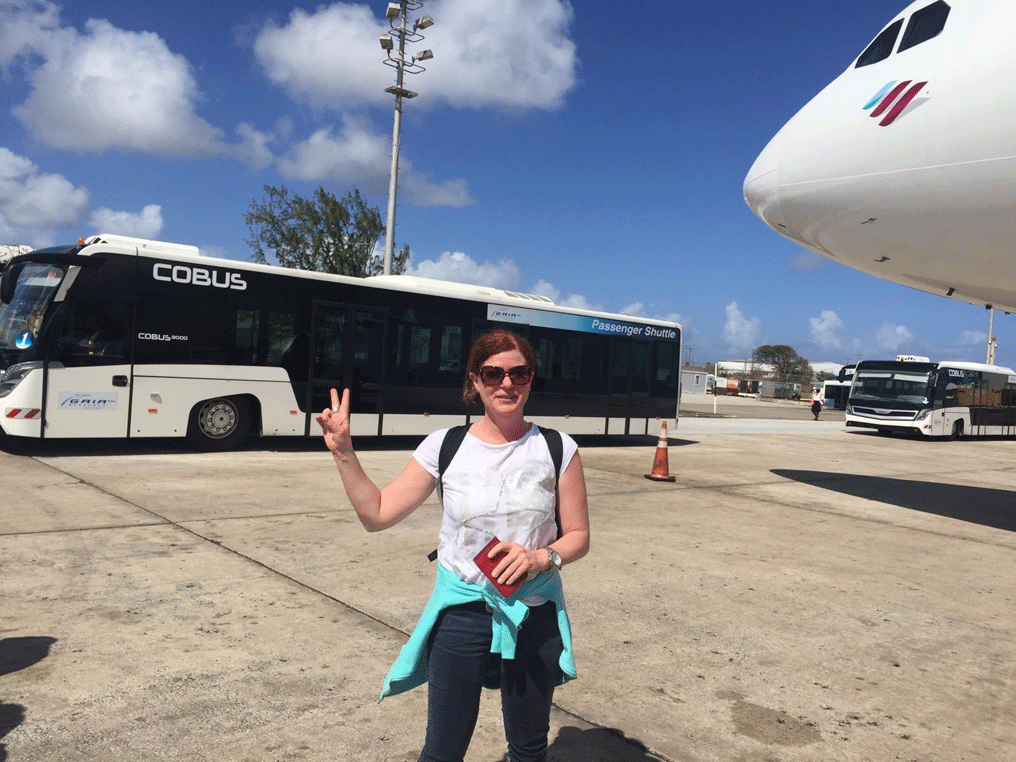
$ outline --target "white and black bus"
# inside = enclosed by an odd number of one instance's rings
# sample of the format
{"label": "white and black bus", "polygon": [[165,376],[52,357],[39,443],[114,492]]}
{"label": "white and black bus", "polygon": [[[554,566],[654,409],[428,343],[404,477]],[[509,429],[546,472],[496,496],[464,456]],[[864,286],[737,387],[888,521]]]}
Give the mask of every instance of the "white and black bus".
{"label": "white and black bus", "polygon": [[916,360],[875,361],[869,360],[859,362],[854,369],[846,410],[846,426],[876,429],[881,435],[902,432],[934,437],[989,436],[1016,436],[1016,371],[1005,367],[958,361],[934,363],[920,357]]}
{"label": "white and black bus", "polygon": [[556,306],[543,297],[405,276],[352,278],[204,257],[193,247],[100,234],[71,246],[36,250],[11,259],[0,278],[0,425],[6,435],[33,438],[187,437],[197,447],[208,450],[232,449],[248,436],[307,436],[315,433],[314,415],[329,404],[329,388],[351,388],[351,424],[354,435],[426,434],[439,427],[466,422],[470,412],[460,399],[465,365],[473,338],[494,327],[508,327],[530,339],[539,360],[526,412],[531,420],[574,434],[651,434],[650,421],[677,418],[682,332],[679,324]]}

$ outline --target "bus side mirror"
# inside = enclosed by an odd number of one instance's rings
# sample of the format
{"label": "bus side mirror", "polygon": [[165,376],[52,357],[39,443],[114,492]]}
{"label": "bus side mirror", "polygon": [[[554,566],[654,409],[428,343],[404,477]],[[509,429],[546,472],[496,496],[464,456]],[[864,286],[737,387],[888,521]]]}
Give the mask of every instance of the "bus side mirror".
{"label": "bus side mirror", "polygon": [[840,368],[838,373],[837,380],[842,384],[845,380],[846,373],[845,375],[846,365]]}
{"label": "bus side mirror", "polygon": [[14,294],[18,279],[24,266],[24,262],[11,264],[4,268],[0,280],[0,302],[6,305],[10,303]]}

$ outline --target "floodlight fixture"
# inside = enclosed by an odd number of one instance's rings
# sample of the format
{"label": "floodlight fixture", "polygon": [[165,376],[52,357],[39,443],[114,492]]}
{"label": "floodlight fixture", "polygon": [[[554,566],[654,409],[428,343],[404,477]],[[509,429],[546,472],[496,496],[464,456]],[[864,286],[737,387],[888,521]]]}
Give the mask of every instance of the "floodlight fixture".
{"label": "floodlight fixture", "polygon": [[417,53],[413,58],[414,61],[420,61],[432,59],[434,57],[431,49],[427,49]]}
{"label": "floodlight fixture", "polygon": [[379,38],[380,44],[383,50],[388,51],[392,51],[394,47],[394,43],[391,35],[386,34],[382,34]]}
{"label": "floodlight fixture", "polygon": [[426,15],[414,21],[414,30],[419,29],[425,29],[433,25],[434,21],[432,17],[428,15]]}
{"label": "floodlight fixture", "polygon": [[388,19],[397,19],[401,12],[401,7],[400,3],[390,2],[387,6],[386,15]]}

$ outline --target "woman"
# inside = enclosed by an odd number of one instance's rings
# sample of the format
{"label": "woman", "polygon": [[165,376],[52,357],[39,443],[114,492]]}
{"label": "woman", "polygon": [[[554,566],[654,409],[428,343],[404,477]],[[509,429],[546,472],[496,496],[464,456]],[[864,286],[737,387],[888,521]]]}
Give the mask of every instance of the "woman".
{"label": "woman", "polygon": [[[560,566],[578,560],[588,552],[589,528],[584,476],[574,440],[562,433],[563,459],[557,474],[541,429],[523,419],[536,361],[531,345],[521,336],[500,329],[480,337],[471,349],[463,391],[465,402],[482,401],[485,415],[473,424],[440,480],[443,511],[435,589],[411,637],[386,678],[382,698],[428,682],[428,727],[420,762],[462,762],[478,716],[481,687],[499,686],[510,762],[541,762],[546,759],[551,704],[555,686],[576,676],[559,572]],[[340,402],[332,389],[332,407],[317,418],[353,506],[367,531],[381,531],[399,522],[424,502],[437,485],[439,451],[447,430],[435,431],[417,448],[404,470],[385,489],[379,489],[364,472],[354,452],[349,433],[349,389],[345,389]],[[496,561],[490,577],[504,584],[523,584],[506,598],[486,578],[473,559],[494,538],[499,540],[486,555]]]}
{"label": "woman", "polygon": [[825,401],[824,393],[821,387],[813,389],[811,400],[811,411],[813,414],[815,420],[819,420],[819,414]]}

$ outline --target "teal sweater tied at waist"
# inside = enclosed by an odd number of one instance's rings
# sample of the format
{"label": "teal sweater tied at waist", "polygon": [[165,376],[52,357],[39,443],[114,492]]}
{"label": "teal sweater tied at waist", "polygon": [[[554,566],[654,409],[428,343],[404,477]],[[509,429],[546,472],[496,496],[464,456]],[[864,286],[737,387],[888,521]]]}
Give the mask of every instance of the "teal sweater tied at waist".
{"label": "teal sweater tied at waist", "polygon": [[[442,610],[448,607],[483,600],[492,608],[492,642],[490,652],[498,654],[505,659],[514,659],[518,632],[529,612],[529,607],[520,599],[529,596],[542,596],[555,604],[559,630],[564,645],[559,661],[562,684],[576,677],[571,635],[559,572],[555,570],[539,574],[523,583],[512,598],[504,598],[492,585],[481,585],[465,582],[439,563],[433,592],[413,632],[386,676],[380,699],[405,692],[427,682],[429,661],[428,639]],[[484,686],[490,688],[500,687],[500,672],[485,675]]]}

